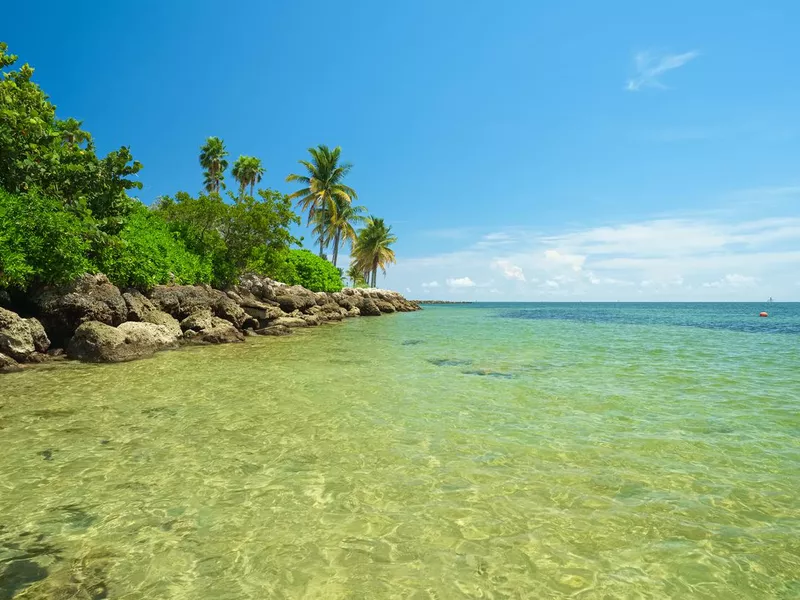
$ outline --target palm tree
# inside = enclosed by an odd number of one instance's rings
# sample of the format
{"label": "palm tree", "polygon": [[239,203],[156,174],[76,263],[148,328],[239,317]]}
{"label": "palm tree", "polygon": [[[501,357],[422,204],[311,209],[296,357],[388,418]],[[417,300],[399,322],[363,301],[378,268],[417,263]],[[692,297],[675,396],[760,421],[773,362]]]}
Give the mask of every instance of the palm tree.
{"label": "palm tree", "polygon": [[[338,146],[331,151],[325,144],[317,147],[307,149],[311,156],[311,161],[302,160],[298,162],[308,171],[306,175],[291,174],[286,178],[286,182],[298,182],[304,187],[289,196],[290,199],[298,198],[298,207],[308,212],[308,223],[313,222],[315,213],[322,210],[328,210],[331,216],[337,212],[337,197],[342,203],[349,204],[357,197],[356,191],[344,184],[343,180],[353,167],[350,163],[339,164],[341,150]],[[325,236],[320,236],[320,256],[324,256]]]}
{"label": "palm tree", "polygon": [[315,211],[311,220],[313,224],[312,233],[316,242],[320,244],[320,256],[324,258],[324,249],[327,248],[331,240],[330,230],[331,216],[328,208],[324,208]]}
{"label": "palm tree", "polygon": [[210,193],[219,193],[220,188],[225,188],[224,179],[224,173],[228,166],[228,162],[226,159],[228,153],[225,147],[223,140],[217,137],[209,137],[201,148],[199,159],[201,165],[204,170],[204,187]]}
{"label": "palm tree", "polygon": [[244,195],[244,191],[249,184],[250,188],[250,196],[253,196],[255,185],[260,182],[265,172],[260,159],[242,155],[235,162],[232,171],[234,178],[238,181],[240,188],[240,195]]}
{"label": "palm tree", "polygon": [[356,224],[364,223],[367,219],[361,214],[367,210],[362,206],[354,206],[350,203],[346,203],[337,197],[336,202],[336,212],[330,215],[328,221],[328,231],[332,236],[333,250],[332,263],[337,266],[339,246],[349,242],[353,245],[357,239],[357,233],[354,226]]}
{"label": "palm tree", "polygon": [[354,263],[365,275],[371,275],[370,284],[373,288],[376,285],[378,267],[385,273],[387,264],[396,263],[394,251],[389,247],[398,240],[395,235],[391,235],[391,226],[386,226],[383,219],[370,216],[367,220],[366,225],[359,233],[356,241],[353,247]]}
{"label": "palm tree", "polygon": [[364,271],[360,268],[358,264],[354,261],[350,265],[347,272],[346,271],[346,276],[350,279],[351,283],[351,287],[357,287],[366,286],[366,279]]}

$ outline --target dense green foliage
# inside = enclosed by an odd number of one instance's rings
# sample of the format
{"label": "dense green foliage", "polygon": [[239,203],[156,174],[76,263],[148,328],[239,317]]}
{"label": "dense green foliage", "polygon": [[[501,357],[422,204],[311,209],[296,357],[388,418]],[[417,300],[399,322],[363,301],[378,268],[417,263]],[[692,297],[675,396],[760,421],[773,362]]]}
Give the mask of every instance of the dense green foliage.
{"label": "dense green foliage", "polygon": [[212,263],[189,251],[183,243],[170,229],[167,223],[156,214],[150,211],[144,205],[138,204],[129,216],[124,227],[119,234],[100,250],[96,262],[96,267],[118,285],[147,289],[157,284],[176,283],[181,284],[210,283],[212,279]]}
{"label": "dense green foliage", "polygon": [[202,194],[195,198],[184,192],[179,192],[174,198],[163,197],[155,204],[154,213],[165,221],[182,242],[195,254],[211,265],[213,283],[223,285],[233,282],[240,273],[251,272],[273,276],[280,263],[280,255],[293,244],[298,242],[289,231],[291,224],[299,222],[299,217],[292,211],[291,204],[287,197],[273,190],[258,190],[258,199],[248,196],[230,197],[231,202],[227,203],[216,193]]}
{"label": "dense green foliage", "polygon": [[274,266],[274,270],[279,280],[291,285],[300,285],[312,291],[335,292],[340,291],[343,287],[341,273],[333,264],[326,260],[305,249],[296,249],[283,253],[280,257],[280,261]]}
{"label": "dense green foliage", "polygon": [[[160,198],[150,209],[127,193],[142,186],[135,178],[142,167],[125,145],[103,157],[97,155],[92,137],[75,118],[59,119],[54,105],[32,78],[34,70],[27,64],[13,70],[18,57],[8,54],[6,44],[0,42],[0,279],[0,288],[30,289],[35,286],[68,281],[85,272],[103,272],[118,286],[146,288],[165,283],[229,285],[245,272],[252,272],[316,291],[340,291],[343,277],[336,264],[341,245],[353,244],[351,278],[361,286],[369,273],[374,284],[376,270],[395,260],[389,245],[395,240],[382,220],[370,219],[359,234],[355,226],[364,221],[364,207],[351,205],[358,194],[343,182],[353,166],[340,160],[341,149],[322,145],[309,149],[310,159],[301,161],[306,174],[288,176],[287,181],[300,183],[302,188],[288,196],[271,189],[257,189],[266,171],[259,158],[243,155],[233,163],[231,174],[239,189],[223,196],[229,154],[221,137],[209,137],[200,149],[199,160],[203,173],[203,192],[196,196],[183,192]],[[294,199],[307,214],[320,246],[320,256],[294,247],[301,244],[290,231],[301,220],[291,207]],[[327,247],[333,245],[332,264],[323,258]]]}
{"label": "dense green foliage", "polygon": [[23,289],[34,283],[58,283],[69,280],[91,269],[92,265],[88,259],[89,245],[84,224],[73,214],[64,210],[62,202],[44,197],[38,194],[15,195],[0,189],[0,288],[16,288]]}
{"label": "dense green foliage", "polygon": [[[117,233],[132,205],[127,190],[141,187],[141,183],[130,179],[141,169],[141,164],[134,160],[128,148],[122,147],[102,158],[96,155],[91,136],[80,129],[81,123],[73,119],[63,121],[56,118],[54,106],[43,91],[31,80],[34,70],[26,64],[19,69],[4,72],[0,85],[0,188],[16,193],[38,190],[46,196],[59,199],[76,213],[91,213],[94,226],[105,232]],[[7,45],[0,42],[0,68],[12,67],[18,57],[7,54]]]}

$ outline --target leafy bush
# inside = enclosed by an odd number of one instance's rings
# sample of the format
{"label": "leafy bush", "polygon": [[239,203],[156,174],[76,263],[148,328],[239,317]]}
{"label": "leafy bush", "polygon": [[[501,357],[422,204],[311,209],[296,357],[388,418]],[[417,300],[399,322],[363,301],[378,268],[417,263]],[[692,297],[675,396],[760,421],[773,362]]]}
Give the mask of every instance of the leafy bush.
{"label": "leafy bush", "polygon": [[63,283],[93,268],[88,258],[89,243],[84,234],[86,230],[85,225],[75,216],[66,210],[62,202],[33,193],[14,195],[0,189],[0,287],[24,289],[32,283]]}
{"label": "leafy bush", "polygon": [[291,234],[289,228],[292,223],[299,223],[299,218],[292,210],[291,203],[285,195],[270,189],[259,189],[257,198],[246,195],[234,196],[229,193],[229,202],[225,202],[219,194],[213,193],[195,198],[184,192],[179,192],[174,198],[166,197],[161,198],[154,209],[162,217],[188,248],[213,265],[213,283],[221,287],[234,281],[245,272],[268,274],[275,270],[283,255],[296,240]]}
{"label": "leafy bush", "polygon": [[286,252],[275,262],[272,273],[265,273],[275,279],[291,285],[300,285],[312,291],[334,292],[341,291],[343,285],[340,271],[333,264],[305,249],[294,249]]}
{"label": "leafy bush", "polygon": [[109,244],[100,252],[97,262],[98,267],[118,286],[129,286],[146,289],[159,284],[174,283],[185,284],[208,283],[212,278],[212,271],[210,262],[189,251],[170,229],[166,222],[161,219],[159,215],[149,211],[142,203],[134,208],[118,237],[111,239]]}

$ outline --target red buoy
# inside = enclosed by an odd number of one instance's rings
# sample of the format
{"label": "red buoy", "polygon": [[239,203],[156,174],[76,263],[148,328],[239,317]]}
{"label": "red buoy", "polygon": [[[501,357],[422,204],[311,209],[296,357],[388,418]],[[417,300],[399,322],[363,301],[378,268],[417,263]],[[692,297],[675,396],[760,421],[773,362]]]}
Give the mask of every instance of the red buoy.
{"label": "red buoy", "polygon": [[758,315],[761,317],[768,317],[768,313],[766,312],[762,312]]}

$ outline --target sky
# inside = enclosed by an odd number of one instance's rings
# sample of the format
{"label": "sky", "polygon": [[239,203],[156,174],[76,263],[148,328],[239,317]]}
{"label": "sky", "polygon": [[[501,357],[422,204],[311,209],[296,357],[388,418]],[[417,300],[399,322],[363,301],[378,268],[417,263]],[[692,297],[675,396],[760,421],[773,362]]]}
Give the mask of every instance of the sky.
{"label": "sky", "polygon": [[759,3],[730,0],[652,2],[408,0],[404,2],[279,0],[221,5],[200,0],[138,3],[38,1],[35,22],[24,2],[4,7],[0,35],[14,53],[37,68],[35,77],[58,107],[58,116],[82,119],[102,152],[127,144],[142,163],[140,199],[148,204],[161,195],[201,190],[198,149],[208,135],[223,137],[232,156],[260,156],[267,170],[263,184],[288,193],[295,189],[284,181],[315,144],[341,145],[343,158],[354,165],[348,181],[371,214],[385,218],[395,232],[397,261],[377,283],[416,298],[504,301],[679,301],[800,300],[800,36],[800,3],[788,0]]}

